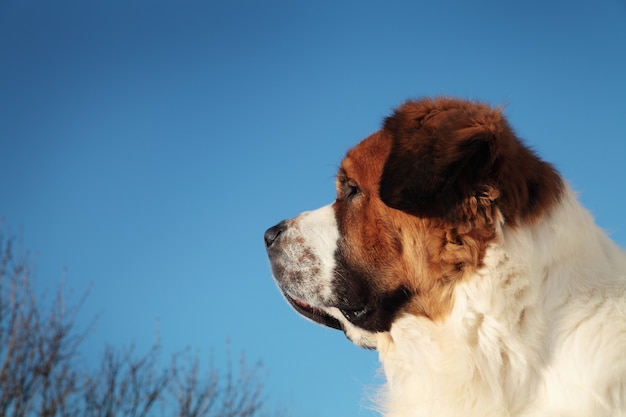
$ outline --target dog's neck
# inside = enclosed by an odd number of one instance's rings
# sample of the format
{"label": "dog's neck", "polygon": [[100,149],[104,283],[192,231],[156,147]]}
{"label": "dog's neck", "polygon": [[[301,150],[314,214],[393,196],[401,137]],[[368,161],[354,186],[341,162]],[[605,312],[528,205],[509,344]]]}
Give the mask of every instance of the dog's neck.
{"label": "dog's neck", "polygon": [[[625,256],[610,256],[613,251],[622,251],[595,225],[592,217],[577,201],[575,194],[567,186],[561,202],[533,224],[508,228],[503,224],[496,240],[487,251],[483,266],[475,275],[457,285],[453,311],[444,322],[436,323],[424,317],[406,316],[399,318],[388,333],[378,334],[378,350],[388,382],[382,402],[395,408],[386,410],[386,416],[443,416],[454,415],[473,416],[471,409],[480,410],[480,417],[509,415],[503,410],[528,408],[529,399],[537,396],[536,391],[541,384],[541,370],[545,368],[559,337],[559,318],[552,313],[563,310],[565,304],[585,303],[588,291],[607,291],[619,284],[616,271],[626,271]],[[580,273],[580,268],[598,267],[598,259],[607,259],[603,266],[607,270],[594,273]],[[596,280],[592,282],[574,281],[589,278]],[[492,414],[485,414],[485,410],[492,410]]]}

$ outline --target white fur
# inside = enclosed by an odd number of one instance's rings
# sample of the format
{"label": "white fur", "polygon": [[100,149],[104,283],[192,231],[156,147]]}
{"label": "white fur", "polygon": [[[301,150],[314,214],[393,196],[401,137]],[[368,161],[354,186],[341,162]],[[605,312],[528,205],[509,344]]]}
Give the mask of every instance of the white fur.
{"label": "white fur", "polygon": [[332,306],[338,303],[333,284],[336,263],[334,258],[339,237],[339,233],[333,208],[331,204],[315,210],[304,212],[292,219],[283,239],[301,239],[303,243],[294,245],[284,245],[285,251],[283,257],[274,260],[284,266],[286,271],[283,275],[302,274],[308,278],[304,280],[293,279],[284,281],[282,287],[291,297],[303,300],[312,306],[324,311],[341,322],[347,337],[358,346],[375,347],[377,336],[373,333],[362,329],[355,326],[347,320],[338,308]]}
{"label": "white fur", "polygon": [[497,241],[488,248],[483,268],[456,288],[453,312],[444,323],[435,323],[425,318],[407,315],[396,320],[389,333],[377,333],[377,346],[388,382],[384,394],[385,414],[389,417],[414,417],[423,416],[446,417],[613,417],[626,416],[626,253],[612,242],[595,224],[588,212],[578,203],[573,192],[567,188],[560,203],[533,226],[500,227]]}
{"label": "white fur", "polygon": [[[289,226],[284,232],[283,240],[291,240],[293,244],[283,245],[284,252],[281,257],[276,257],[273,262],[284,269],[283,274],[285,278],[280,286],[292,297],[305,300],[310,304],[316,306],[321,306],[332,304],[335,296],[332,290],[333,273],[335,266],[334,253],[336,249],[339,235],[332,205],[328,205],[315,210],[304,212],[289,221]],[[315,279],[298,279],[292,277],[298,276],[313,277]]]}

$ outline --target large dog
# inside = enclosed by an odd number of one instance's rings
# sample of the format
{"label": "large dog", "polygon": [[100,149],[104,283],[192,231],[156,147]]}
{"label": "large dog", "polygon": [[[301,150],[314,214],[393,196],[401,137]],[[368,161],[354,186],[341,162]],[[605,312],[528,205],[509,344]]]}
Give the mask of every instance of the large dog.
{"label": "large dog", "polygon": [[407,101],[385,120],[382,128],[347,153],[336,178],[337,198],[332,204],[281,222],[265,232],[265,242],[275,280],[293,309],[311,320],[343,331],[355,345],[378,349],[387,379],[384,407],[386,416],[485,417],[491,416],[600,417],[626,416],[626,254],[601,231],[556,170],[520,142],[500,111],[484,104],[448,98]]}

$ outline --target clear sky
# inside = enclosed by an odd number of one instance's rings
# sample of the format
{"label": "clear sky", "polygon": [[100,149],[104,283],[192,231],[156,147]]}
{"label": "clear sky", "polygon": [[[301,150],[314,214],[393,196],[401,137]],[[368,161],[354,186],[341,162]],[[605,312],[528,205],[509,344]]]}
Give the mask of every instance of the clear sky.
{"label": "clear sky", "polygon": [[564,174],[599,222],[622,246],[626,245],[626,9],[625,0],[515,1],[246,1],[102,0],[86,1],[0,0],[0,213],[6,229],[23,235],[24,247],[38,252],[37,286],[53,290],[67,268],[67,288],[77,297],[92,286],[82,313],[86,320],[101,312],[97,326],[82,347],[86,358],[98,357],[105,343],[146,349],[154,341],[157,322],[166,354],[189,347],[203,355],[213,348],[218,358],[229,338],[234,351],[265,362],[268,401],[303,417],[372,416],[366,396],[379,381],[377,353],[356,348],[337,331],[316,326],[297,316],[282,299],[271,278],[263,244],[263,231],[282,219],[329,203],[334,197],[334,174],[344,152],[361,139],[379,128],[382,118],[405,99],[444,93],[503,105],[517,133]]}

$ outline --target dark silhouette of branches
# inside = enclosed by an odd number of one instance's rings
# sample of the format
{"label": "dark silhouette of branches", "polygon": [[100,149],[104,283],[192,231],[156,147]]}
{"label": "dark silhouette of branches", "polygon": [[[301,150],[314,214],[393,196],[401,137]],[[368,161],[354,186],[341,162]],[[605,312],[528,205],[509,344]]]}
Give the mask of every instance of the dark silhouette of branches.
{"label": "dark silhouette of branches", "polygon": [[172,382],[169,387],[171,395],[175,398],[178,409],[174,415],[194,417],[207,415],[217,400],[218,395],[219,376],[214,367],[210,365],[210,372],[201,383],[200,378],[200,370],[198,357],[188,355],[182,358],[175,356],[172,358],[171,371]]}
{"label": "dark silhouette of branches", "polygon": [[133,356],[133,348],[121,353],[111,347],[106,347],[101,363],[101,369],[87,379],[84,389],[85,417],[104,417],[115,416],[138,417],[147,416],[160,398],[169,381],[168,373],[164,370],[159,370],[158,364],[159,354],[159,348],[156,344],[146,355],[137,358]]}
{"label": "dark silhouette of branches", "polygon": [[245,355],[241,354],[238,364],[234,366],[228,344],[226,370],[220,373],[211,358],[208,369],[201,368],[198,355],[192,355],[189,350],[172,356],[169,367],[161,367],[161,348],[158,340],[146,354],[136,354],[134,348],[120,349],[109,346],[105,348],[97,369],[90,371],[78,366],[79,348],[90,329],[81,331],[76,328],[76,319],[87,294],[74,306],[68,308],[63,284],[58,286],[55,299],[47,303],[44,297],[38,297],[31,281],[31,272],[34,266],[32,256],[14,250],[15,238],[5,239],[0,223],[0,417],[145,417],[159,415],[183,417],[252,417],[264,415],[263,386],[260,381],[262,365],[259,361],[251,366],[247,363]]}
{"label": "dark silhouette of branches", "polygon": [[[256,411],[261,404],[261,387],[255,383],[256,377],[261,368],[261,363],[259,362],[255,365],[251,373],[247,367],[245,355],[242,353],[240,357],[238,372],[236,374],[232,366],[232,361],[229,356],[227,363],[226,383],[225,392],[223,396],[222,412],[224,417],[251,417],[255,415]],[[228,350],[229,355],[231,350]]]}
{"label": "dark silhouette of branches", "polygon": [[33,262],[28,255],[17,258],[12,257],[14,240],[5,241],[0,234],[1,261],[0,269],[0,415],[25,415],[37,407],[40,416],[54,416],[64,412],[68,407],[69,396],[77,389],[77,374],[69,365],[69,360],[77,354],[77,349],[86,334],[74,332],[74,323],[80,304],[75,308],[67,309],[63,301],[64,290],[61,284],[57,290],[57,296],[48,311],[42,311],[30,282],[30,273]]}

